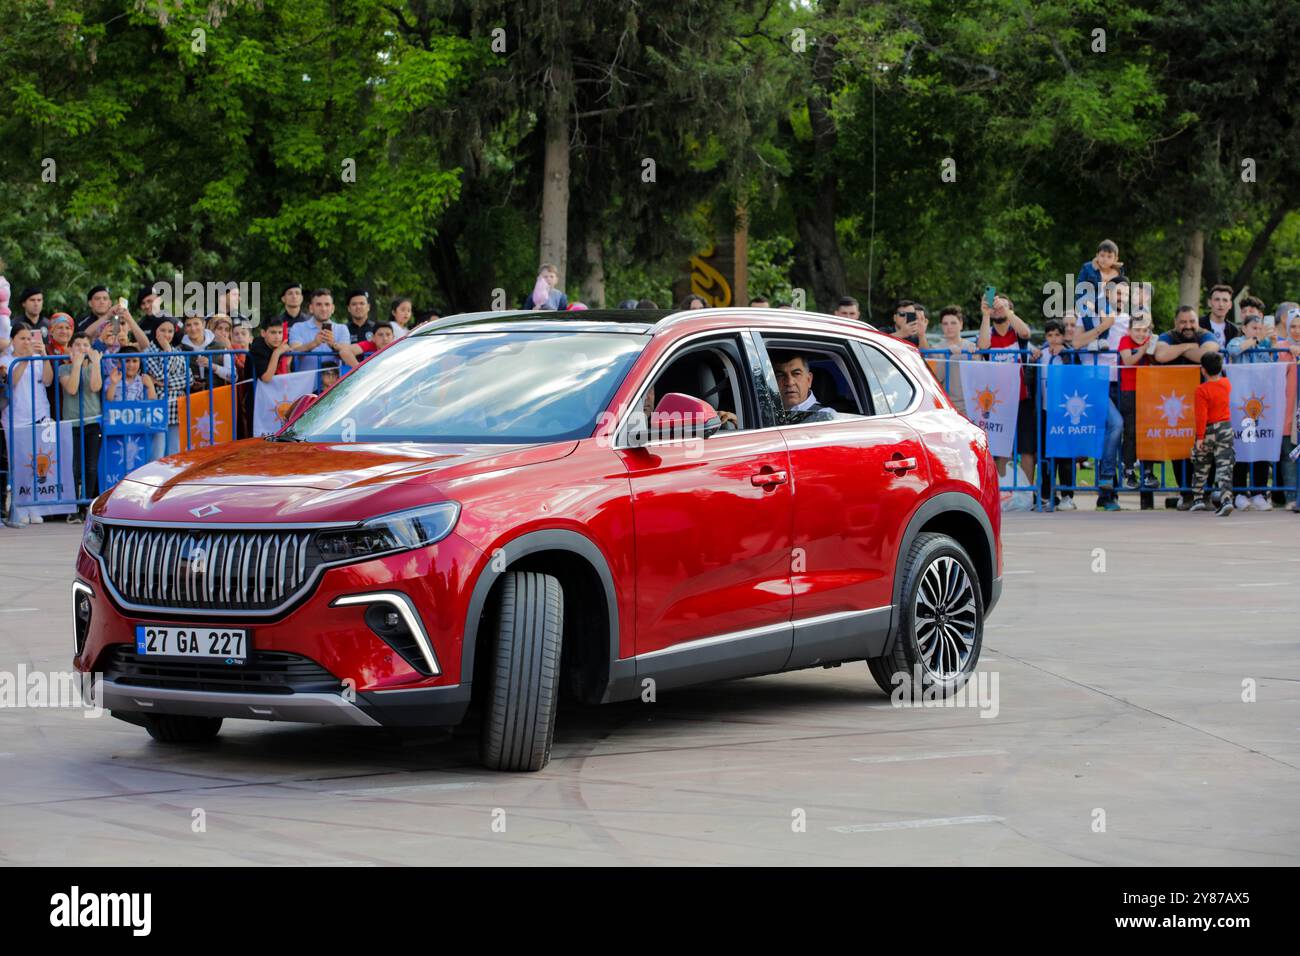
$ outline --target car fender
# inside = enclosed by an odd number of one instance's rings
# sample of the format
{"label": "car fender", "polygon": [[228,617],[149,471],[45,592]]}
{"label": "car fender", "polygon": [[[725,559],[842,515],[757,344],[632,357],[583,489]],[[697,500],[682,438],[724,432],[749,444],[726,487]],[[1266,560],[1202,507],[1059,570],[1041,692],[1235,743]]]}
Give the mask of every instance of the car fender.
{"label": "car fender", "polygon": [[475,581],[467,607],[461,663],[461,682],[467,686],[471,684],[473,678],[478,625],[492,587],[510,565],[527,555],[544,551],[567,551],[583,558],[594,568],[601,582],[606,604],[609,624],[608,647],[610,667],[607,677],[607,693],[614,685],[618,662],[620,624],[616,588],[607,560],[598,546],[589,537],[569,529],[552,528],[531,531],[494,547]]}
{"label": "car fender", "polygon": [[985,598],[985,618],[990,613],[1000,597],[1001,579],[998,574],[996,538],[988,515],[978,499],[966,493],[951,491],[936,494],[924,500],[912,514],[902,535],[895,561],[895,576],[889,637],[883,653],[889,653],[893,648],[900,616],[904,581],[904,561],[921,529],[933,518],[955,510],[975,518],[984,534],[985,554],[970,554],[978,573],[982,562],[987,562],[990,586]]}

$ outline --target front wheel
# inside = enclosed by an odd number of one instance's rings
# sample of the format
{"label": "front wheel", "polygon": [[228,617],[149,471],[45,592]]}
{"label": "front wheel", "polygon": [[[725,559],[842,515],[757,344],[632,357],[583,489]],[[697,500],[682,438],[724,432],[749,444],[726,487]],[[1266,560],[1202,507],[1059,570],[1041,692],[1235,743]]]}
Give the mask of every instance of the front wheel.
{"label": "front wheel", "polygon": [[947,698],[963,686],[975,670],[981,649],[984,620],[983,600],[975,570],[965,550],[953,539],[937,532],[917,535],[904,561],[902,590],[892,651],[868,661],[871,673],[883,690],[892,695],[901,691],[904,699]]}
{"label": "front wheel", "polygon": [[557,578],[537,572],[510,572],[503,575],[497,591],[495,627],[489,635],[492,641],[488,685],[479,755],[485,767],[511,771],[536,771],[548,764],[558,703],[563,622],[563,592]]}

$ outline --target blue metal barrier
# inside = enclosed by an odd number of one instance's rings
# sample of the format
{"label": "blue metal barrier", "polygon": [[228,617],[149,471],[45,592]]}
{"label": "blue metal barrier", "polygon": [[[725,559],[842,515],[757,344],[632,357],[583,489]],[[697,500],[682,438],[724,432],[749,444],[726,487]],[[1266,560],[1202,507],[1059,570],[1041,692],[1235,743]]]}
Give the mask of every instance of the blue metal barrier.
{"label": "blue metal barrier", "polygon": [[[216,435],[218,410],[214,391],[231,384],[231,440],[249,436],[241,433],[239,408],[241,400],[240,383],[249,379],[237,373],[237,357],[249,354],[239,349],[158,350],[108,353],[92,350],[90,360],[100,363],[99,415],[87,415],[86,394],[78,383],[75,412],[67,406],[71,399],[59,380],[59,367],[71,361],[69,354],[14,357],[3,385],[4,409],[0,419],[3,430],[4,471],[0,475],[0,488],[8,489],[9,507],[5,522],[12,524],[20,508],[57,508],[67,513],[89,504],[98,493],[97,463],[106,439],[100,427],[112,368],[120,367],[125,382],[125,361],[140,359],[140,376],[150,375],[158,399],[168,401],[168,432],[158,436],[148,460],[195,446],[189,433],[180,440],[177,404],[180,395],[208,393],[208,436]],[[72,487],[65,487],[65,430],[74,433]],[[30,469],[33,479],[29,496],[18,484],[19,472]],[[19,450],[33,459],[29,462],[16,461]],[[25,450],[18,447],[22,438],[28,439]],[[228,380],[215,370],[228,369]],[[53,475],[50,484],[38,479]],[[53,445],[50,454],[38,450]],[[51,381],[44,382],[47,368]]]}
{"label": "blue metal barrier", "polygon": [[[1140,486],[1128,489],[1123,483],[1123,439],[1117,461],[1115,487],[1057,482],[1057,460],[1044,457],[1045,446],[1043,398],[1045,383],[1042,379],[1047,367],[1035,362],[1031,356],[1040,352],[1038,348],[964,349],[957,354],[947,347],[919,349],[949,397],[953,397],[953,365],[960,361],[1004,360],[1012,355],[1016,362],[1036,370],[1035,380],[1030,392],[1036,421],[1037,447],[1035,474],[1028,475],[1029,484],[1023,484],[1018,428],[1014,434],[1011,459],[1013,466],[1013,484],[1002,487],[1004,491],[1015,492],[1029,491],[1034,497],[1034,510],[1051,510],[1058,492],[1077,492],[1151,495],[1164,494],[1195,495],[1207,490],[1191,488],[1192,470],[1191,459],[1159,463],[1159,485],[1153,488],[1141,487],[1141,475],[1145,461],[1135,460]],[[1279,462],[1239,463],[1253,479],[1254,466],[1267,464],[1273,475],[1272,484],[1233,484],[1233,494],[1270,494],[1278,491],[1300,501],[1300,469],[1288,457],[1287,440],[1284,436]],[[1125,366],[1118,353],[1105,349],[1063,349],[1061,354],[1070,356],[1080,364],[1114,364],[1117,369],[1131,369],[1139,375],[1152,365]],[[1253,353],[1268,353],[1271,361],[1292,364],[1292,354],[1288,348],[1253,349]],[[1254,363],[1256,359],[1222,350],[1225,366]],[[1295,422],[1295,405],[1283,411],[1285,421]],[[1170,483],[1170,470],[1181,472],[1176,483]],[[958,408],[965,408],[965,398],[958,394]],[[1094,476],[1100,473],[1100,462],[1094,459]],[[1077,465],[1071,460],[1070,473],[1077,476]],[[1170,469],[1169,465],[1184,462],[1184,468]],[[1292,447],[1300,436],[1292,438]],[[1296,402],[1300,403],[1299,387]]]}

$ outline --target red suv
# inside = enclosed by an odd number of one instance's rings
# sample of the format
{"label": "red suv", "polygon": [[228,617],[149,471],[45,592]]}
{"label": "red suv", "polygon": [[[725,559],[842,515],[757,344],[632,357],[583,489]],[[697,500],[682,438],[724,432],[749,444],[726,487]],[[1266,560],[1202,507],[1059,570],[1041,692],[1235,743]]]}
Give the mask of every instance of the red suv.
{"label": "red suv", "polygon": [[548,760],[561,693],[591,704],[632,699],[645,691],[862,660],[886,691],[951,694],[976,668],[984,625],[1002,586],[998,481],[983,432],[954,410],[915,349],[857,322],[802,312],[719,309],[688,312],[483,313],[425,325],[374,357],[318,397],[302,398],[280,433],[162,458],[132,473],[92,505],[73,583],[76,668],[104,674],[104,706],[165,742],[194,742],[214,737],[225,717],[398,727],[456,725],[473,703],[482,711],[481,757],[490,768],[536,771]]}

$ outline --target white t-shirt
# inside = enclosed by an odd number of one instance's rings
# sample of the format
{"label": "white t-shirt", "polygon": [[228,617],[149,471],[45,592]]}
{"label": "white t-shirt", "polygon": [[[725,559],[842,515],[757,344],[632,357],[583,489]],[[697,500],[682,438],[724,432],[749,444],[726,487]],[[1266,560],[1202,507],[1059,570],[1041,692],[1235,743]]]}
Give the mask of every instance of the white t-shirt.
{"label": "white t-shirt", "polygon": [[[50,417],[48,394],[42,380],[43,367],[45,362],[22,362],[22,376],[15,386],[11,381],[9,389],[12,395],[10,408],[0,414],[0,422],[7,429],[11,415],[15,426],[44,420]],[[10,348],[0,360],[0,365],[8,370],[9,375],[13,374],[13,363],[17,360]]]}
{"label": "white t-shirt", "polygon": [[[1108,381],[1112,383],[1118,381],[1119,354],[1118,356],[1119,344],[1130,328],[1131,316],[1127,313],[1115,313],[1115,321],[1107,332],[1089,344],[1088,350],[1098,352],[1096,363],[1108,367]],[[1091,364],[1091,359],[1080,359],[1084,365]],[[1103,340],[1104,346],[1107,351],[1103,351]]]}

